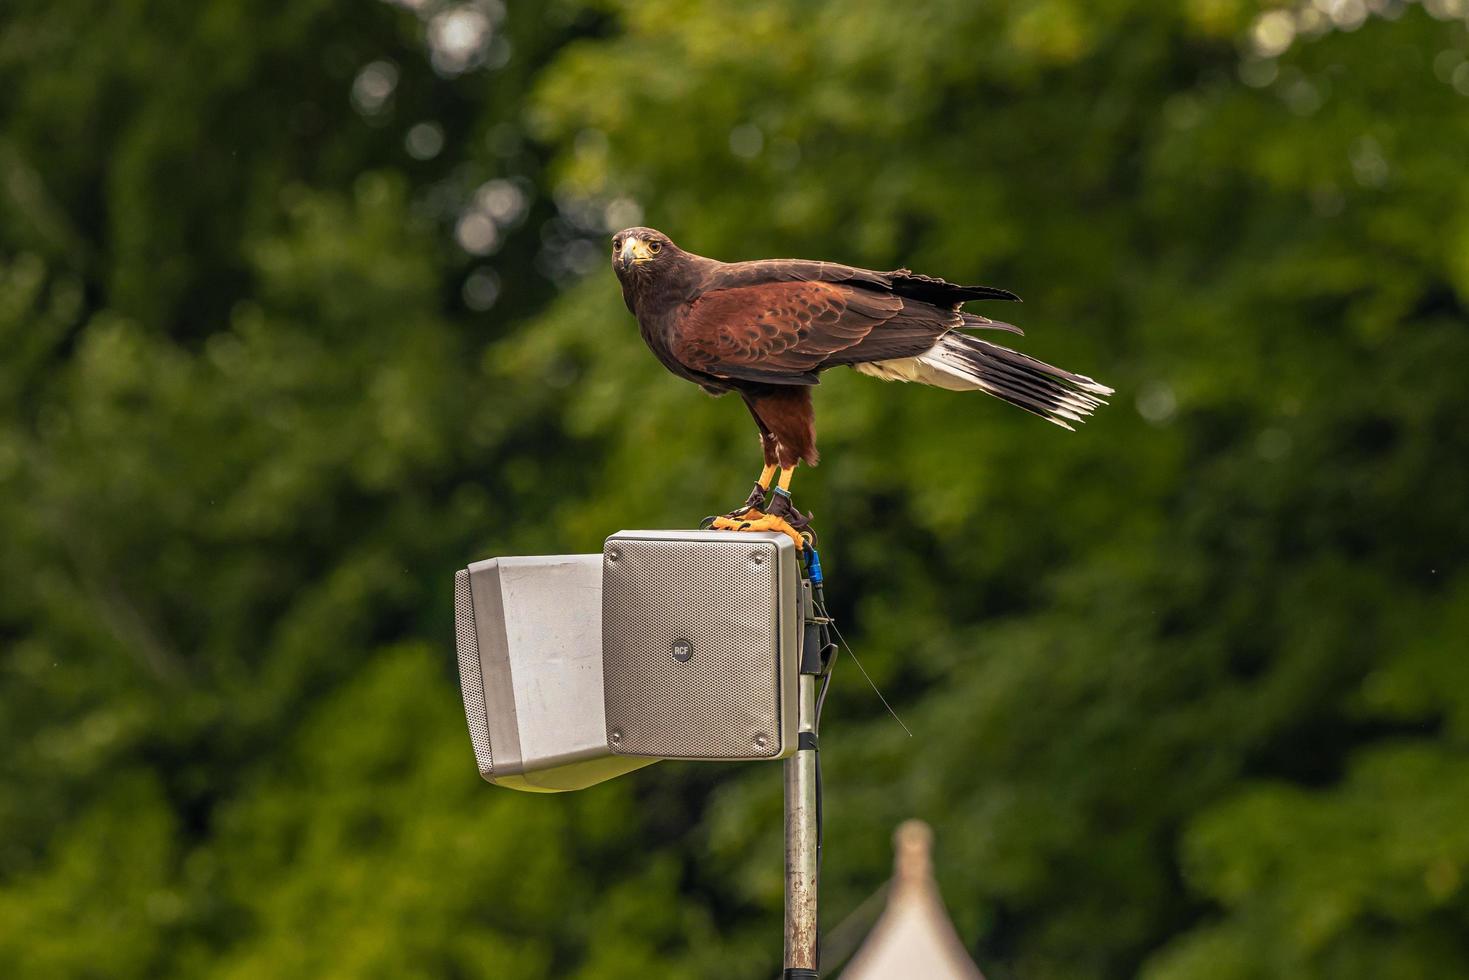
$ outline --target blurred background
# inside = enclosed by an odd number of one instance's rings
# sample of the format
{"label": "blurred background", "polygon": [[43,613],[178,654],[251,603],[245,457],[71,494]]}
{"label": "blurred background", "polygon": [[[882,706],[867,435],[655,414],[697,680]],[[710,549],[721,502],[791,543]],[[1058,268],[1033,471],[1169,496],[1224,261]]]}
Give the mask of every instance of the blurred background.
{"label": "blurred background", "polygon": [[876,916],[895,824],[914,815],[934,825],[936,873],[958,930],[990,978],[1469,977],[1469,41],[1466,0],[769,2],[411,0],[5,1],[0,28],[0,974],[29,978],[758,977],[779,970],[781,899],[779,766],[663,764],[578,794],[535,798],[489,787],[477,778],[453,662],[452,571],[481,556],[595,551],[619,527],[687,527],[742,500],[759,462],[753,429],[737,401],[709,399],[664,371],[643,347],[607,264],[609,230],[647,222],[692,250],[730,260],[790,254],[1014,288],[1024,307],[976,306],[1024,325],[1023,350],[1113,384],[1118,397],[1076,436],[990,400],[830,373],[816,395],[825,464],[797,479],[797,503],[816,512],[835,615],[915,737],[907,739],[850,665],[838,670],[826,717],[825,926]]}

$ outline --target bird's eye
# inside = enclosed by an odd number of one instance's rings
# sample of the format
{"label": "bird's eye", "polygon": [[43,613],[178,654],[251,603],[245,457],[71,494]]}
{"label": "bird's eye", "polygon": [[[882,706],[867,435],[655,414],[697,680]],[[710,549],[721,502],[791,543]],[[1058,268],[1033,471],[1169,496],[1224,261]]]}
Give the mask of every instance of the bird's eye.
{"label": "bird's eye", "polygon": [[615,252],[620,249],[620,241],[617,239],[612,239],[612,250]]}
{"label": "bird's eye", "polygon": [[649,243],[649,251],[655,254],[661,251],[662,247],[661,243],[654,241]]}

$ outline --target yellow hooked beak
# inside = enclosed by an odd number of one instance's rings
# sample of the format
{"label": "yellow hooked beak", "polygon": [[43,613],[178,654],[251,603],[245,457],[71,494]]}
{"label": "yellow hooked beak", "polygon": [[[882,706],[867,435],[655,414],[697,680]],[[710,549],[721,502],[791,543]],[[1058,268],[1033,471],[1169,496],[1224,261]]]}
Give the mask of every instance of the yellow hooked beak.
{"label": "yellow hooked beak", "polygon": [[621,266],[625,269],[635,262],[646,261],[652,257],[652,253],[646,242],[639,238],[630,236],[623,240],[619,258]]}

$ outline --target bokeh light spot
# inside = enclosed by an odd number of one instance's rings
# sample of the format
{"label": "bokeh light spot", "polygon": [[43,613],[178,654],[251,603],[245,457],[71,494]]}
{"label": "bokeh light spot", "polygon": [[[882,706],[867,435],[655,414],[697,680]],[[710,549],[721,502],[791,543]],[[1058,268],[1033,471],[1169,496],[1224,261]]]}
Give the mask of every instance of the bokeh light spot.
{"label": "bokeh light spot", "polygon": [[495,223],[486,215],[477,211],[471,211],[460,217],[456,225],[455,234],[456,241],[464,251],[474,255],[488,255],[495,251],[499,244],[499,234]]}
{"label": "bokeh light spot", "polygon": [[488,266],[479,266],[470,272],[462,285],[462,297],[466,307],[473,311],[484,312],[493,307],[500,295],[501,281],[494,269]]}
{"label": "bokeh light spot", "polygon": [[753,124],[748,123],[734,126],[729,135],[729,145],[731,150],[736,156],[746,159],[751,159],[759,155],[764,145],[764,137],[760,129]]}
{"label": "bokeh light spot", "polygon": [[351,99],[355,108],[364,115],[376,115],[385,109],[398,84],[399,70],[393,62],[379,59],[363,67],[354,78],[351,91]]}
{"label": "bokeh light spot", "polygon": [[1291,12],[1276,9],[1265,12],[1256,19],[1251,31],[1251,39],[1256,53],[1262,57],[1275,57],[1289,48],[1296,35],[1296,24]]}
{"label": "bokeh light spot", "polygon": [[1162,381],[1150,381],[1140,387],[1136,400],[1136,409],[1143,419],[1155,425],[1165,424],[1175,415],[1177,408],[1177,400],[1171,385]]}
{"label": "bokeh light spot", "polygon": [[444,134],[441,126],[433,122],[421,122],[410,128],[405,136],[405,147],[410,156],[418,160],[428,160],[434,158],[442,151],[444,144]]}

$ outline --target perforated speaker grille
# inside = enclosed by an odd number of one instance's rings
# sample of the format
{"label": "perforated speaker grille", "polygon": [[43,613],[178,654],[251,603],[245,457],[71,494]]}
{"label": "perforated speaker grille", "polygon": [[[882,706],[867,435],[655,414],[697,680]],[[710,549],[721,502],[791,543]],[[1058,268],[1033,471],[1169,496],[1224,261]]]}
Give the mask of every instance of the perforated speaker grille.
{"label": "perforated speaker grille", "polygon": [[777,554],[773,544],[731,538],[729,542],[613,539],[604,550],[603,609],[603,661],[609,746],[620,754],[699,759],[758,759],[780,753],[779,617]]}
{"label": "perforated speaker grille", "polygon": [[455,585],[456,644],[462,694],[469,728],[478,766],[482,774],[489,776],[494,772],[481,667],[480,653],[468,570],[456,571]]}

